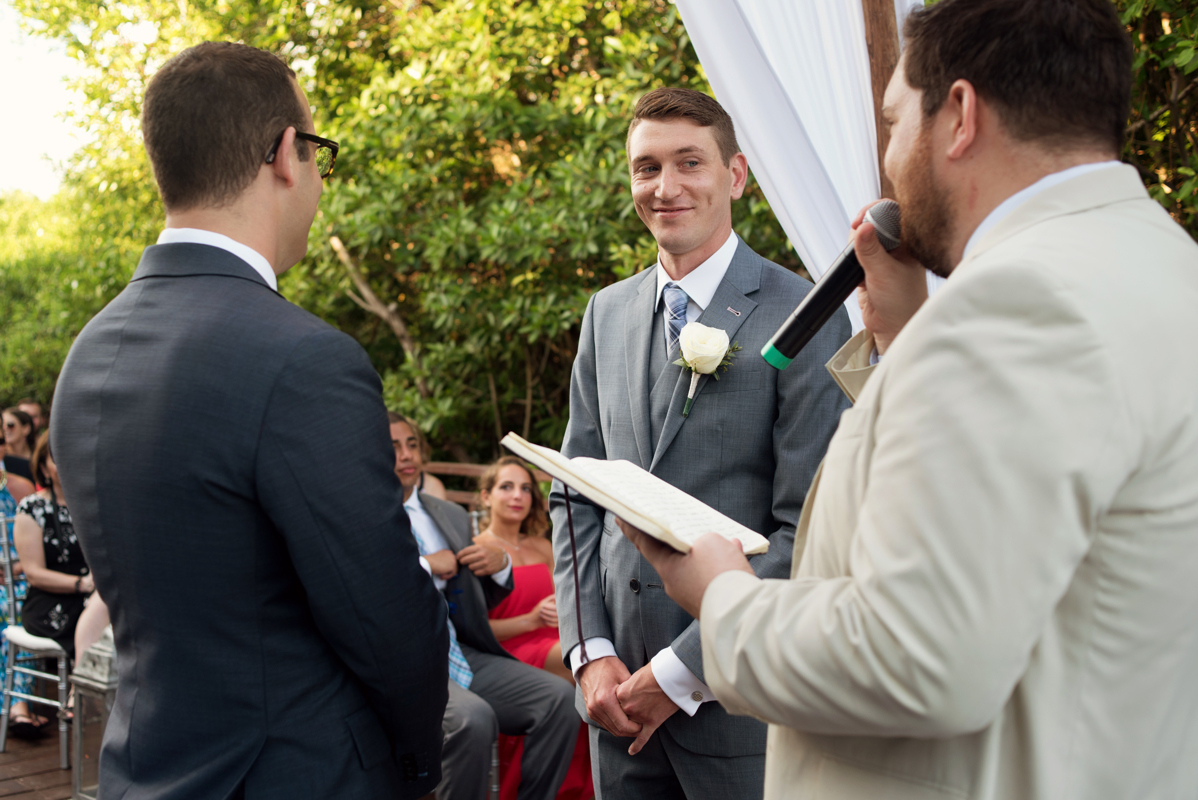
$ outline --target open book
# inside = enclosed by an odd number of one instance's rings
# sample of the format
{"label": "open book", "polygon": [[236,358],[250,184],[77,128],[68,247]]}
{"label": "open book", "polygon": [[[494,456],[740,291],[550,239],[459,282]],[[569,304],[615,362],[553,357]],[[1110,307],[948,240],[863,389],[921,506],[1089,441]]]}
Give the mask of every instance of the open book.
{"label": "open book", "polygon": [[769,540],[625,459],[610,461],[584,457],[568,458],[552,449],[532,444],[514,433],[508,433],[500,442],[508,449],[635,527],[683,553],[689,552],[691,543],[704,534],[714,532],[741,543],[747,555],[763,553],[768,549]]}

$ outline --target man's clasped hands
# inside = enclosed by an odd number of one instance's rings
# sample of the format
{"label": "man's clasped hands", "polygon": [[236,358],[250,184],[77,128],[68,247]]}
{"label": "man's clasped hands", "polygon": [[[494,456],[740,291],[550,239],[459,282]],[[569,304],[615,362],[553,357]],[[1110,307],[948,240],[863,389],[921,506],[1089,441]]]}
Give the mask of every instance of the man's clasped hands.
{"label": "man's clasped hands", "polygon": [[[617,656],[608,656],[588,662],[576,673],[588,712],[588,716],[615,737],[635,737],[628,751],[631,756],[637,754],[661,725],[680,709],[659,686],[649,663],[632,673]],[[696,619],[708,584],[720,573],[735,569],[753,573],[739,543],[712,533],[697,540],[690,553],[683,555],[618,519],[621,530],[658,572],[670,597]]]}

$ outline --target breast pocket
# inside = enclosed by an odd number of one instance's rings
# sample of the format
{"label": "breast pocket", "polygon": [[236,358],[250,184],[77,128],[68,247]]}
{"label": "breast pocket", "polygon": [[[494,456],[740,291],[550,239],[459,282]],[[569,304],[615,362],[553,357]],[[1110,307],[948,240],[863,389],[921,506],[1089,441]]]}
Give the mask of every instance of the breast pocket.
{"label": "breast pocket", "polygon": [[725,372],[720,372],[718,381],[714,374],[708,378],[701,394],[712,394],[761,390],[765,383],[765,368],[747,365],[737,365],[734,360],[733,365]]}

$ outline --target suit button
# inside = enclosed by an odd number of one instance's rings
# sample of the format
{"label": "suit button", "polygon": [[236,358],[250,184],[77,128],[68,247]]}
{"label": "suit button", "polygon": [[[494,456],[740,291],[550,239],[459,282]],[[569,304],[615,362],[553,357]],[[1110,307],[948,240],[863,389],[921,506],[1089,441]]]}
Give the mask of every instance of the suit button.
{"label": "suit button", "polygon": [[631,589],[634,593],[639,593],[641,587],[640,582],[636,579],[631,579],[629,584]]}
{"label": "suit button", "polygon": [[691,696],[691,699],[696,702],[702,702],[704,698],[702,692],[698,691],[694,691]]}

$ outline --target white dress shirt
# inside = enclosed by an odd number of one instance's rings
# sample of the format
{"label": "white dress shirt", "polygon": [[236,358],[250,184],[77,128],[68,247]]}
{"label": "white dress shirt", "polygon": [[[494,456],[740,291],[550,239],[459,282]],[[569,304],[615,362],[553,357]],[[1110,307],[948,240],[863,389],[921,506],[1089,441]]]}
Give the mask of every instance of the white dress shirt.
{"label": "white dress shirt", "polygon": [[[688,323],[697,320],[710,302],[723,279],[739,244],[739,238],[732,231],[724,244],[710,257],[680,280],[673,281],[659,261],[656,266],[656,298],[653,313],[660,311],[664,287],[671,281],[677,284],[688,296],[686,319]],[[663,692],[688,715],[693,716],[701,704],[715,699],[707,685],[691,672],[669,646],[657,653],[650,661],[653,674]],[[597,637],[585,640],[588,661],[617,655],[613,643],[605,638]],[[568,661],[576,678],[579,670],[585,662],[581,662],[581,645],[577,645],[571,650]]]}
{"label": "white dress shirt", "polygon": [[678,281],[673,281],[660,262],[660,256],[656,266],[656,298],[654,308],[654,314],[661,308],[662,294],[667,283],[674,282],[688,295],[688,301],[686,319],[688,323],[696,321],[711,300],[723,279],[738,246],[739,240],[735,232],[731,232],[725,243],[709,258]]}
{"label": "white dress shirt", "polygon": [[[403,504],[409,518],[412,532],[418,541],[423,552],[432,554],[450,548],[448,542],[421,502],[418,491],[413,491],[408,499]],[[497,583],[505,585],[512,571],[511,558],[507,556],[505,568],[489,576]],[[446,580],[433,575],[434,584],[439,591],[446,587]],[[432,576],[431,567],[425,556],[421,556],[420,561],[423,568]]]}
{"label": "white dress shirt", "polygon": [[277,278],[268,260],[255,250],[225,235],[211,231],[191,228],[165,228],[157,239],[157,244],[188,243],[197,243],[222,249],[240,258],[261,275],[271,289],[277,291]]}

